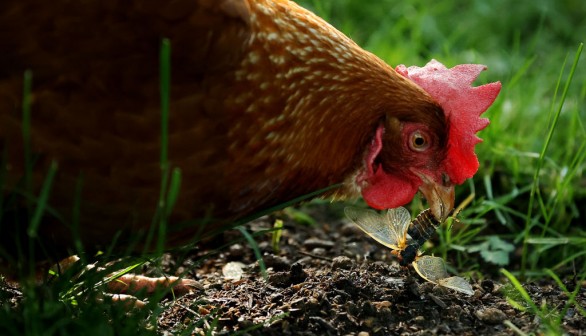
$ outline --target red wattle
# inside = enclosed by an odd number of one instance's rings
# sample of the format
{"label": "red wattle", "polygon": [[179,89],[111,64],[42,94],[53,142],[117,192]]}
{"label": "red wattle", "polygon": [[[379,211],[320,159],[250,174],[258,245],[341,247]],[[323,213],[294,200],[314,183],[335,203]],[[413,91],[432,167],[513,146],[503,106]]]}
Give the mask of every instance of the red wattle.
{"label": "red wattle", "polygon": [[376,172],[367,178],[368,186],[362,189],[363,198],[370,207],[381,210],[402,206],[410,202],[414,197],[418,189],[418,183],[401,178],[385,173],[383,169],[379,167],[376,167]]}

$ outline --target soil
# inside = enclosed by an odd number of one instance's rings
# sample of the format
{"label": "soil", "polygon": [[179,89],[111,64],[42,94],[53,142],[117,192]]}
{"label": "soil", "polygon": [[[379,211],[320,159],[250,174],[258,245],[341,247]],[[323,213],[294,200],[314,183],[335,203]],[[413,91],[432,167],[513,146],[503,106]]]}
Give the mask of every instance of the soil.
{"label": "soil", "polygon": [[[513,335],[515,327],[525,333],[542,334],[544,324],[535,314],[512,308],[504,292],[514,295],[507,281],[499,280],[498,273],[485,274],[483,280],[470,279],[475,294],[469,296],[427,282],[419,277],[411,267],[401,267],[388,248],[378,244],[345,218],[332,219],[323,206],[312,214],[319,224],[312,226],[305,226],[285,221],[278,252],[273,249],[270,232],[259,234],[255,238],[267,269],[264,278],[253,250],[247,242],[233,244],[215,255],[200,258],[210,251],[200,250],[181,261],[172,255],[165,261],[180,273],[190,268],[187,277],[199,280],[204,289],[173,300],[162,301],[164,311],[158,321],[158,331],[163,334],[190,333],[203,334],[213,329],[213,334],[286,335]],[[552,280],[544,280],[537,283],[526,283],[524,287],[537,305],[545,304],[557,312],[563,311],[568,298]],[[571,305],[562,318],[562,329],[554,332],[575,335],[586,334],[586,319]],[[248,224],[247,231],[254,232],[271,229],[274,218],[263,218]],[[576,300],[582,307],[586,306],[586,287],[583,283]],[[241,233],[236,231],[226,233],[226,241],[241,238]],[[571,279],[565,282],[571,292],[576,284]],[[237,271],[222,270],[227,265]],[[195,260],[204,260],[195,267]]]}

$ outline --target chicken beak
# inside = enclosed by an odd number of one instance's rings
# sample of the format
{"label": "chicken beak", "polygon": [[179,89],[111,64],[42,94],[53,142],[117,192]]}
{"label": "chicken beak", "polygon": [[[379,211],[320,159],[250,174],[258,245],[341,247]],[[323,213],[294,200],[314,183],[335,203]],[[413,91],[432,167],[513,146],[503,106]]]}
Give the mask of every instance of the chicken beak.
{"label": "chicken beak", "polygon": [[454,207],[455,197],[455,190],[454,185],[448,182],[443,185],[435,182],[430,178],[424,175],[420,174],[420,176],[423,182],[419,189],[423,194],[427,200],[434,217],[441,222],[446,219]]}

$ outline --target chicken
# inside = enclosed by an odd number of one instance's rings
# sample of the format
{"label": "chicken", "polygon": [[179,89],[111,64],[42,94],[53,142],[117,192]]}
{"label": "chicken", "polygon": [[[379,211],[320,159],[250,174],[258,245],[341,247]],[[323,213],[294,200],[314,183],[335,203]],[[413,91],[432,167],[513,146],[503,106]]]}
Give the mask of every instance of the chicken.
{"label": "chicken", "polygon": [[71,252],[75,236],[91,250],[112,246],[127,251],[129,242],[136,242],[149,231],[161,189],[160,132],[159,51],[162,37],[171,42],[171,79],[168,153],[171,166],[181,170],[181,189],[170,216],[166,242],[168,246],[206,235],[234,221],[308,193],[337,184],[342,185],[324,195],[338,198],[362,196],[370,206],[379,209],[394,208],[407,203],[421,190],[437,219],[446,217],[454,205],[454,186],[473,176],[479,165],[473,147],[479,140],[474,133],[488,125],[479,115],[490,106],[500,91],[500,83],[469,87],[484,66],[466,65],[448,69],[435,61],[423,68],[390,67],[317,16],[288,0],[70,1],[10,0],[0,2],[0,142],[4,149],[3,193],[2,255],[12,255],[28,241],[26,223],[19,219],[21,207],[30,196],[23,187],[25,154],[22,130],[23,73],[28,68],[32,73],[31,151],[35,154],[32,175],[32,195],[38,195],[52,161],[58,164],[45,217],[38,230],[44,252],[55,257]]}

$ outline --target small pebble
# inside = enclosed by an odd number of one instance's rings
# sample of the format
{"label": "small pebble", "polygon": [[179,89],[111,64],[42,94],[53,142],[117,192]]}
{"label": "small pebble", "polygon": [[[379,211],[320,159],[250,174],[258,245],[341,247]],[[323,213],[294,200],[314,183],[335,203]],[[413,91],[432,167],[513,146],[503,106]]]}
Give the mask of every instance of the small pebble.
{"label": "small pebble", "polygon": [[486,309],[482,309],[475,312],[476,317],[482,321],[489,324],[499,324],[503,322],[507,317],[507,316],[502,310],[495,308],[484,308]]}
{"label": "small pebble", "polygon": [[481,286],[486,292],[491,293],[492,293],[495,288],[495,285],[493,281],[491,280],[484,280],[481,282]]}
{"label": "small pebble", "polygon": [[398,288],[404,286],[405,282],[405,279],[401,278],[393,277],[386,277],[385,279],[384,277],[384,282],[388,284]]}
{"label": "small pebble", "polygon": [[364,234],[363,233],[361,229],[356,225],[353,223],[347,223],[343,224],[339,232],[343,235],[341,236],[352,237],[359,237]]}
{"label": "small pebble", "polygon": [[283,271],[287,270],[291,267],[291,263],[287,258],[272,254],[265,254],[263,257],[266,267],[271,267],[276,271]]}
{"label": "small pebble", "polygon": [[369,336],[369,333],[365,331],[362,331],[358,333],[358,336]]}
{"label": "small pebble", "polygon": [[349,257],[354,258],[358,256],[362,256],[366,253],[365,252],[363,245],[356,242],[350,242],[346,244],[345,244],[344,248],[342,252],[344,255]]}
{"label": "small pebble", "polygon": [[274,286],[281,287],[288,287],[291,282],[291,278],[289,272],[278,272],[270,274],[269,273],[268,279],[268,283]]}
{"label": "small pebble", "polygon": [[324,256],[328,253],[326,253],[326,249],[321,247],[315,247],[317,248],[313,248],[310,253],[313,255],[318,256]]}
{"label": "small pebble", "polygon": [[338,256],[333,259],[332,264],[332,269],[344,269],[346,270],[351,269],[354,263],[353,263],[352,259],[349,258],[345,256]]}
{"label": "small pebble", "polygon": [[258,244],[259,249],[263,252],[269,252],[269,253],[273,251],[272,245],[267,241],[263,241]]}
{"label": "small pebble", "polygon": [[229,247],[230,256],[233,258],[237,258],[241,257],[245,254],[245,250],[243,246],[240,244],[234,244]]}
{"label": "small pebble", "polygon": [[270,296],[271,302],[276,303],[278,303],[282,301],[284,297],[284,295],[280,293],[275,293]]}
{"label": "small pebble", "polygon": [[365,317],[363,320],[363,325],[368,328],[372,328],[375,322],[376,322],[375,318],[371,317]]}
{"label": "small pebble", "polygon": [[379,310],[383,308],[388,308],[392,306],[392,303],[389,301],[380,301],[378,302],[373,302],[373,305],[377,308],[375,309]]}
{"label": "small pebble", "polygon": [[296,284],[304,281],[308,276],[308,275],[303,269],[303,265],[299,263],[295,263],[291,265],[290,270],[290,274],[292,283]]}
{"label": "small pebble", "polygon": [[309,249],[322,248],[329,249],[333,247],[334,247],[335,243],[333,241],[329,241],[323,240],[316,238],[310,238],[306,240],[305,240],[303,244],[303,246]]}
{"label": "small pebble", "polygon": [[295,263],[298,263],[303,265],[306,264],[310,264],[312,261],[312,257],[308,256],[307,256],[305,257],[304,257],[295,261]]}
{"label": "small pebble", "polygon": [[311,317],[312,313],[319,311],[320,307],[320,301],[317,299],[313,297],[311,297],[305,302],[304,309],[308,309],[306,310],[311,313],[310,316]]}
{"label": "small pebble", "polygon": [[310,316],[309,319],[310,321],[314,321],[329,331],[328,334],[333,333],[335,333],[337,330],[330,322],[323,318],[318,316]]}
{"label": "small pebble", "polygon": [[418,316],[414,318],[414,320],[415,324],[422,325],[425,321],[426,320],[424,316]]}
{"label": "small pebble", "polygon": [[241,279],[244,272],[243,269],[245,266],[243,263],[239,262],[230,262],[223,266],[222,271],[225,280],[233,280],[237,281]]}

